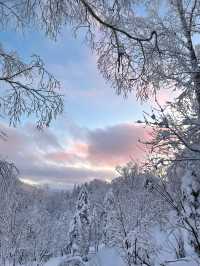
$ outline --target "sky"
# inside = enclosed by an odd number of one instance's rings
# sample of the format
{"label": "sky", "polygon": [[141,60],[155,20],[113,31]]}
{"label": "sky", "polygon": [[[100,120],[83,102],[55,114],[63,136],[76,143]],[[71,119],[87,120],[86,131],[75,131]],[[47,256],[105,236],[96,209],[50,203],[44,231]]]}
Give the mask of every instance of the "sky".
{"label": "sky", "polygon": [[30,184],[41,185],[48,185],[54,188],[72,188],[74,184],[79,184],[96,178],[109,181],[116,176],[115,167],[126,163],[131,160],[140,161],[145,157],[144,147],[138,144],[138,138],[144,139],[148,137],[147,130],[135,122],[143,118],[143,110],[150,110],[149,105],[137,102],[134,94],[130,94],[127,98],[116,95],[115,91],[101,76],[96,67],[96,57],[87,46],[82,36],[74,37],[70,29],[64,29],[56,42],[47,38],[41,33],[32,31],[21,33],[12,31],[8,32],[2,32],[0,38],[4,47],[9,50],[17,50],[18,54],[25,60],[29,60],[32,54],[39,54],[45,63],[46,67],[61,83],[65,107],[63,114],[51,124],[51,127],[42,131],[36,130],[34,118],[24,120],[15,128],[8,126],[5,119],[1,119],[1,130],[5,131],[8,137],[6,141],[0,139],[0,154],[1,158],[14,162],[19,169],[21,180]]}

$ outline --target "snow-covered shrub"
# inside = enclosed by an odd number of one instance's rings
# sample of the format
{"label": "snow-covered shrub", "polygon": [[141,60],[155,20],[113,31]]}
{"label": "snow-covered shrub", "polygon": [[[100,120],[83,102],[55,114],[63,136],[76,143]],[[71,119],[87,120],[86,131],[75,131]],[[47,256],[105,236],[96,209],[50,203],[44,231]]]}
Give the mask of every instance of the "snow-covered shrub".
{"label": "snow-covered shrub", "polygon": [[131,263],[134,265],[154,265],[154,261],[156,253],[156,248],[150,233],[145,230],[141,228],[138,227],[128,233],[127,237],[124,240],[125,249],[129,258],[131,258]]}

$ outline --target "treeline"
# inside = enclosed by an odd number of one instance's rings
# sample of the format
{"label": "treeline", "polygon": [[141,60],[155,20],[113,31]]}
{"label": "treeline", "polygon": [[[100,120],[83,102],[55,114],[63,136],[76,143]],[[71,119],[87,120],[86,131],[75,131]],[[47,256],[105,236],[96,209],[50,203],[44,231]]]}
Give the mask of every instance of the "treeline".
{"label": "treeline", "polygon": [[[154,225],[164,223],[164,214],[163,210],[164,202],[156,195],[150,192],[144,187],[145,181],[145,176],[132,169],[128,176],[122,176],[116,179],[110,184],[102,181],[96,180],[81,186],[75,186],[73,191],[53,191],[47,188],[39,188],[26,185],[20,182],[18,178],[18,172],[14,165],[1,160],[0,183],[0,249],[1,265],[5,265],[7,260],[14,266],[18,264],[25,264],[37,262],[40,266],[51,257],[67,255],[74,256],[79,256],[84,260],[88,260],[89,251],[97,252],[102,245],[113,246],[118,247],[125,260],[129,263],[132,258],[133,242],[143,252],[139,255],[146,257],[149,251],[140,247],[141,243],[138,234],[142,234],[143,241],[150,241],[149,234],[149,229]],[[134,236],[132,232],[137,232]]]}
{"label": "treeline", "polygon": [[178,259],[190,256],[198,257],[200,253],[199,243],[200,215],[200,183],[195,171],[184,171],[184,165],[176,164],[169,168],[165,179],[157,177],[138,168],[135,164],[129,163],[124,167],[118,168],[119,176],[110,183],[98,180],[75,187],[72,191],[53,191],[48,188],[31,187],[18,180],[19,174],[15,166],[5,161],[0,161],[0,259],[3,266],[8,262],[12,265],[30,265],[36,263],[41,266],[52,257],[61,256],[66,256],[70,261],[77,260],[81,265],[89,260],[92,253],[96,253],[102,247],[115,247],[122,257],[127,265],[147,265],[152,266],[158,263],[157,259],[159,256],[162,264],[167,252],[171,260]]}

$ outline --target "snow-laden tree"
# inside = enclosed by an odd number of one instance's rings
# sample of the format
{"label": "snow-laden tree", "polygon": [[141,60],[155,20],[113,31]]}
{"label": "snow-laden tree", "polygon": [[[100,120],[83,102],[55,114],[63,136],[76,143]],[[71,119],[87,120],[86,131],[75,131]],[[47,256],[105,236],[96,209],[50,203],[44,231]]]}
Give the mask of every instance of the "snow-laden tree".
{"label": "snow-laden tree", "polygon": [[165,202],[165,200],[161,198],[159,194],[153,193],[145,189],[145,182],[149,175],[150,174],[145,173],[145,169],[139,169],[141,168],[130,161],[128,164],[122,167],[118,167],[119,178],[113,180],[112,184],[114,191],[117,191],[115,201],[120,206],[119,211],[121,208],[125,232],[123,242],[123,256],[130,265],[135,260],[139,265],[143,259],[147,265],[152,263],[154,260],[156,249],[155,240],[152,236],[152,231],[156,228],[161,231],[165,229],[166,227],[168,212],[169,208]]}
{"label": "snow-laden tree", "polygon": [[110,188],[107,193],[104,200],[104,204],[105,208],[104,217],[103,239],[104,244],[108,247],[114,247],[118,249],[121,255],[125,261],[129,266],[131,265],[131,254],[128,252],[129,248],[129,244],[127,240],[128,233],[124,210],[122,208],[121,202],[119,201],[118,196],[113,190],[114,189]]}
{"label": "snow-laden tree", "polygon": [[135,165],[132,161],[122,167],[118,167],[118,171],[121,177],[113,181],[113,185],[116,191],[118,191],[118,199],[122,207],[124,213],[124,217],[127,225],[129,229],[128,231],[133,229],[140,224],[148,223],[150,225],[157,224],[161,225],[164,221],[166,207],[163,200],[157,195],[153,195],[145,189],[145,182],[149,175],[150,174],[146,173],[144,168],[139,169],[139,166]]}
{"label": "snow-laden tree", "polygon": [[[87,40],[96,51],[97,53],[98,66],[104,77],[111,82],[112,86],[116,88],[118,92],[122,91],[126,93],[132,90],[136,90],[138,97],[142,99],[148,98],[151,93],[162,88],[167,88],[171,87],[179,89],[183,98],[187,95],[195,95],[196,100],[200,105],[199,88],[200,72],[198,63],[199,59],[198,35],[200,31],[199,24],[199,14],[200,4],[198,0],[185,1],[185,0],[166,1],[148,0],[137,1],[123,0],[85,0],[73,1],[69,0],[63,1],[57,0],[45,1],[40,1],[29,0],[19,1],[15,0],[0,4],[1,19],[0,24],[1,28],[10,27],[14,25],[16,27],[27,27],[34,23],[38,28],[42,28],[49,37],[57,37],[62,26],[68,23],[75,29],[84,28],[84,32]],[[2,81],[8,82],[12,82],[12,77],[21,72],[18,71],[7,78],[7,75],[2,77]]]}
{"label": "snow-laden tree", "polygon": [[112,189],[111,187],[107,193],[104,200],[104,206],[105,210],[104,219],[104,242],[106,246],[111,246],[120,245],[120,244],[122,240],[121,229],[118,213],[118,211],[116,207],[116,199]]}
{"label": "snow-laden tree", "polygon": [[22,248],[24,240],[24,228],[27,222],[27,218],[25,213],[26,205],[26,199],[21,188],[19,180],[17,179],[18,175],[18,171],[14,165],[5,161],[0,161],[0,255],[1,265],[4,265],[7,259],[11,265],[16,266],[20,259],[22,252]]}
{"label": "snow-laden tree", "polygon": [[27,240],[26,244],[28,249],[29,256],[29,260],[35,261],[38,265],[42,264],[50,258],[53,254],[55,242],[54,241],[54,234],[55,226],[47,210],[46,210],[42,207],[44,206],[36,205],[31,208],[27,214],[29,214],[29,219],[27,224],[25,227]]}
{"label": "snow-laden tree", "polygon": [[168,205],[168,213],[166,219],[171,228],[170,229],[174,234],[175,241],[173,240],[174,244],[172,246],[177,258],[178,258],[196,253],[197,256],[200,256],[199,247],[200,247],[199,222],[200,218],[199,213],[200,187],[198,170],[199,168],[199,161],[189,162],[181,161],[172,166],[168,171],[168,179],[161,182],[159,179],[149,180],[147,186],[150,190],[160,194],[161,198],[163,198]]}
{"label": "snow-laden tree", "polygon": [[189,169],[185,174],[182,179],[181,189],[182,195],[182,206],[181,210],[180,221],[184,226],[188,232],[188,240],[191,245],[194,249],[196,253],[200,255],[200,180],[199,171]]}
{"label": "snow-laden tree", "polygon": [[99,214],[98,214],[96,206],[94,206],[92,211],[91,220],[91,242],[93,243],[95,252],[98,252],[98,250],[101,238],[100,239],[101,235],[100,231],[101,225],[101,223]]}
{"label": "snow-laden tree", "polygon": [[69,233],[69,240],[68,249],[70,252],[72,256],[80,256],[83,260],[87,260],[87,258],[90,246],[91,221],[91,211],[89,198],[86,186],[84,185],[83,184],[79,193],[75,212],[73,219],[70,226]]}
{"label": "snow-laden tree", "polygon": [[[51,121],[63,111],[63,99],[61,94],[59,93],[60,85],[59,81],[45,68],[44,63],[40,57],[34,54],[29,60],[24,60],[20,57],[15,49],[9,50],[5,43],[0,42],[0,86],[1,90],[0,105],[0,112],[2,116],[6,116],[10,124],[16,126],[21,120],[23,116],[28,116],[32,115],[36,118],[37,126],[41,127],[45,126],[49,126]],[[23,31],[34,24],[37,21],[36,16],[44,17],[43,16],[45,12],[39,9],[40,3],[41,1],[12,1],[0,1],[0,31],[5,31],[14,30]],[[36,23],[41,26],[44,23]],[[52,24],[53,19],[52,17],[51,22]]]}
{"label": "snow-laden tree", "polygon": [[69,241],[68,239],[68,235],[70,224],[71,221],[73,216],[71,212],[69,210],[65,210],[65,212],[62,208],[63,214],[60,215],[60,217],[55,219],[54,222],[53,227],[54,229],[53,236],[54,247],[53,252],[54,252],[54,256],[63,256],[66,252],[67,254],[66,248]]}

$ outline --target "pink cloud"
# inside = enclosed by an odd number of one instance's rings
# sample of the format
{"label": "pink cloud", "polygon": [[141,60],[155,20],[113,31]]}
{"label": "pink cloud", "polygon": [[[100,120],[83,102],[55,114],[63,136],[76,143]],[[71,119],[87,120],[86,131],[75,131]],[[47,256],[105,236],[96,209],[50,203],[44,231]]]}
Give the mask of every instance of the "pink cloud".
{"label": "pink cloud", "polygon": [[47,153],[45,157],[47,158],[45,159],[55,162],[62,162],[60,163],[67,162],[74,162],[75,160],[75,156],[76,158],[75,154],[68,153],[68,152],[59,151],[57,152]]}
{"label": "pink cloud", "polygon": [[90,132],[88,146],[88,160],[97,165],[104,165],[112,167],[116,166],[116,165],[125,163],[131,159],[138,161],[144,159],[145,155],[145,150],[143,145],[138,142],[139,139],[148,139],[148,130],[140,125],[135,124],[131,124],[125,123],[127,124],[121,124],[110,127],[103,129],[97,129],[94,131]]}
{"label": "pink cloud", "polygon": [[45,155],[46,159],[56,163],[66,164],[70,164],[73,165],[77,163],[84,162],[86,157],[87,157],[88,151],[88,147],[87,143],[76,141],[75,142],[71,142],[73,143],[67,148],[63,151],[64,150],[59,150],[52,152],[48,153]]}
{"label": "pink cloud", "polygon": [[69,150],[72,153],[77,154],[82,157],[82,156],[85,157],[88,152],[88,144],[83,142],[77,142],[73,143],[73,144]]}
{"label": "pink cloud", "polygon": [[114,176],[115,167],[120,164],[124,164],[132,158],[138,161],[142,160],[145,155],[145,150],[138,142],[138,138],[147,139],[149,130],[144,128],[140,125],[127,123],[123,123],[108,127],[95,129],[81,128],[77,128],[77,130],[70,130],[70,135],[67,142],[58,143],[58,138],[55,132],[48,130],[41,132],[36,130],[31,126],[26,126],[21,129],[16,129],[10,128],[1,124],[1,129],[7,133],[8,137],[8,141],[4,141],[0,139],[0,148],[2,156],[10,161],[14,162],[19,169],[22,178],[26,179],[27,177],[33,181],[51,183],[61,182],[67,184],[73,181],[77,183],[98,178],[106,178]]}
{"label": "pink cloud", "polygon": [[66,148],[65,151],[58,151],[48,154],[46,158],[57,163],[74,164],[80,162],[91,165],[96,167],[100,166],[105,167],[110,167],[114,169],[116,165],[123,164],[127,162],[131,159],[138,161],[144,159],[146,152],[144,145],[138,142],[138,139],[149,139],[149,129],[137,124],[124,123],[109,127],[104,128],[100,128],[93,130],[88,130],[87,135],[82,141],[74,139],[70,147]]}

